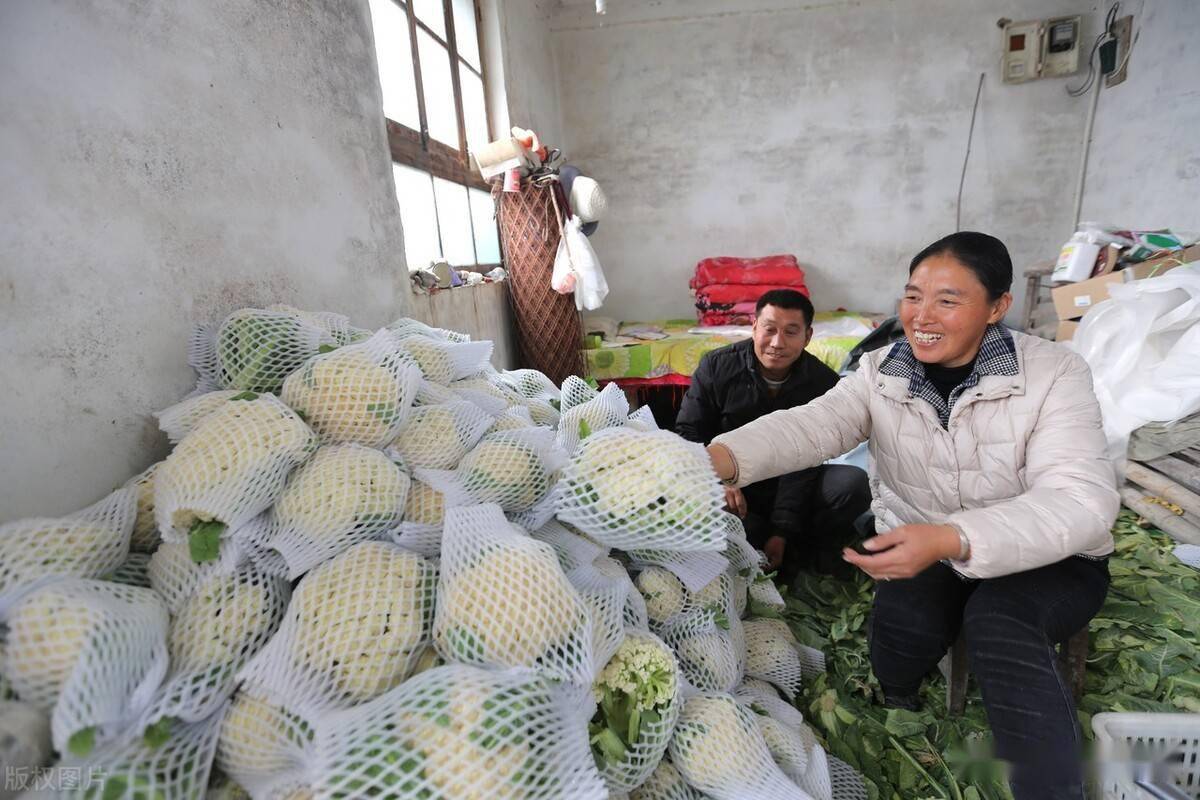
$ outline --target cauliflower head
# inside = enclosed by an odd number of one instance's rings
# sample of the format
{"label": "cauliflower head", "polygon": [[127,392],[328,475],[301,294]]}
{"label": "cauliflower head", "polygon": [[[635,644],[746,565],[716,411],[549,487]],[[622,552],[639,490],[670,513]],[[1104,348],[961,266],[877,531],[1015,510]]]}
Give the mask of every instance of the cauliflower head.
{"label": "cauliflower head", "polygon": [[413,479],[406,499],[404,510],[404,521],[432,525],[441,525],[444,519],[445,507],[443,494],[420,480]]}
{"label": "cauliflower head", "polygon": [[422,373],[427,380],[444,385],[451,382],[455,375],[455,367],[450,348],[446,342],[441,342],[422,334],[406,335],[399,344],[417,363]]}
{"label": "cauliflower head", "polygon": [[31,594],[17,604],[8,621],[9,629],[5,645],[6,662],[2,671],[11,680],[14,690],[21,699],[47,712],[53,709],[58,697],[87,649],[97,622],[91,608],[76,595],[61,591],[52,585]]}
{"label": "cauliflower head", "polygon": [[444,576],[439,591],[439,624],[435,632],[439,651],[448,658],[469,663],[483,662],[511,666],[532,666],[556,645],[564,642],[577,630],[587,630],[587,613],[581,599],[563,574],[556,557],[551,552],[506,548],[489,550],[474,564],[455,576]]}
{"label": "cauliflower head", "polygon": [[330,679],[340,697],[359,702],[378,696],[407,678],[414,656],[428,640],[436,587],[436,572],[432,564],[421,557],[384,542],[363,542],[306,575],[288,607],[297,622],[292,647],[296,660]]}
{"label": "cauliflower head", "polygon": [[405,421],[391,447],[398,452],[410,468],[422,467],[440,469],[453,468],[467,451],[472,442],[469,437],[472,420],[456,412],[456,404],[422,406],[413,410]]}
{"label": "cauliflower head", "polygon": [[202,585],[173,619],[168,643],[172,667],[178,670],[206,670],[216,667],[233,669],[251,654],[254,643],[262,643],[275,628],[277,606],[267,586],[261,582],[250,582],[237,575],[216,575]]}
{"label": "cauliflower head", "polygon": [[630,800],[696,800],[697,796],[684,780],[678,771],[669,761],[664,758],[655,769],[644,783],[630,792]]}
{"label": "cauliflower head", "polygon": [[217,762],[223,772],[233,775],[268,775],[286,771],[295,767],[297,751],[314,738],[309,724],[283,707],[242,690],[236,695],[221,725],[217,749]]}
{"label": "cauliflower head", "polygon": [[393,437],[410,402],[398,364],[358,349],[345,349],[315,356],[284,381],[280,399],[304,418],[325,442],[355,442],[370,446],[381,446]]}
{"label": "cauliflower head", "polygon": [[[317,438],[297,415],[271,395],[259,395],[254,398],[230,401],[204,419],[179,444],[161,465],[155,477],[156,520],[161,531],[170,530],[184,536],[197,521],[231,521],[221,518],[226,509],[240,507],[242,497],[251,493],[263,493],[263,484],[282,485],[288,471],[311,455],[317,446]],[[262,508],[238,509],[252,516]],[[175,500],[168,506],[163,505],[164,494]]]}
{"label": "cauliflower head", "polygon": [[154,478],[160,464],[154,464],[134,480],[133,485],[137,491],[137,509],[135,521],[130,539],[130,549],[139,552],[153,552],[161,541],[154,516]]}
{"label": "cauliflower head", "polygon": [[356,444],[324,445],[292,475],[274,507],[274,515],[279,524],[314,537],[336,539],[355,529],[383,530],[395,525],[401,517],[409,486],[409,478],[380,451]]}
{"label": "cauliflower head", "polygon": [[754,720],[774,761],[789,776],[797,778],[806,772],[808,760],[808,751],[805,740],[800,734],[768,714],[751,707],[755,711]]}
{"label": "cauliflower head", "polygon": [[645,599],[648,615],[651,621],[660,625],[683,610],[685,601],[685,590],[679,578],[669,571],[660,567],[646,567],[637,577],[635,584]]}
{"label": "cauliflower head", "polygon": [[676,654],[680,661],[682,671],[691,684],[703,689],[725,691],[736,685],[742,676],[738,657],[732,639],[728,634],[718,631],[703,631],[680,639],[676,646]]}
{"label": "cauliflower head", "polygon": [[547,474],[540,457],[531,447],[520,442],[506,439],[504,434],[495,434],[484,439],[461,460],[458,468],[465,487],[476,503],[497,503],[506,511],[522,511],[531,508],[550,490],[551,476]]}
{"label": "cauliflower head", "polygon": [[701,695],[690,697],[682,709],[669,750],[672,762],[690,785],[703,792],[726,792],[733,787],[741,787],[752,795],[751,788],[762,785],[760,771],[764,763],[774,766],[754,719],[755,714],[727,695]]}
{"label": "cauliflower head", "polygon": [[129,532],[116,525],[84,518],[65,517],[54,519],[26,519],[0,526],[0,594],[40,577],[48,575],[66,575],[84,577],[100,577],[118,568],[125,560],[128,550]]}
{"label": "cauliflower head", "polygon": [[228,388],[258,392],[277,392],[285,378],[301,366],[307,358],[315,354],[322,343],[332,343],[333,339],[324,331],[290,314],[245,307],[230,314],[218,330],[216,349],[221,368],[222,383]]}

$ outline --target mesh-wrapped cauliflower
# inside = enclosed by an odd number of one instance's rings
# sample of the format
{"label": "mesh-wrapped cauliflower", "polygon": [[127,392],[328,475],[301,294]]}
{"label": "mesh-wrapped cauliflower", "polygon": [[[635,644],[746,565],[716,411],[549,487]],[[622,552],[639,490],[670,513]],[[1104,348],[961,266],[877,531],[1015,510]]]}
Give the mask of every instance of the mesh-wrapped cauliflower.
{"label": "mesh-wrapped cauliflower", "polygon": [[803,672],[800,655],[796,648],[794,636],[782,620],[766,619],[749,619],[744,624],[744,628],[747,651],[745,668],[748,675],[768,681],[778,687],[790,700],[800,691]]}
{"label": "mesh-wrapped cauliflower", "polygon": [[740,661],[732,639],[727,633],[717,630],[704,630],[678,640],[676,644],[676,653],[684,673],[692,684],[707,688],[730,688],[737,684],[742,676]]}
{"label": "mesh-wrapped cauliflower", "polygon": [[313,739],[313,731],[307,722],[287,709],[243,689],[235,697],[221,725],[217,751],[217,763],[222,771],[239,778],[246,776],[266,776],[296,768],[296,753]]}
{"label": "mesh-wrapped cauliflower", "polygon": [[515,406],[507,409],[495,417],[492,425],[486,433],[492,433],[509,430],[516,430],[531,427],[535,424],[529,409],[524,406]]}
{"label": "mesh-wrapped cauliflower", "polygon": [[265,640],[278,622],[278,602],[264,581],[246,580],[244,574],[216,575],[202,585],[173,619],[168,643],[172,667],[176,670],[201,670],[227,667],[245,660],[250,643]]}
{"label": "mesh-wrapped cauliflower", "polygon": [[246,308],[233,312],[222,324],[217,334],[216,351],[220,366],[220,383],[226,388],[263,392],[278,392],[287,376],[297,369],[323,345],[335,346],[334,338],[324,330],[288,313]]}
{"label": "mesh-wrapped cauliflower", "polygon": [[290,315],[313,327],[323,330],[330,335],[336,345],[340,346],[350,343],[352,336],[352,328],[349,320],[346,316],[331,312],[315,312],[307,311],[285,304],[274,304],[267,306],[264,310],[271,312],[281,313]]}
{"label": "mesh-wrapped cauliflower", "polygon": [[394,342],[386,332],[380,332],[365,342],[313,357],[283,382],[281,399],[311,425],[324,442],[354,442],[373,447],[383,446],[395,436],[416,394],[419,377],[416,371],[405,363]]}
{"label": "mesh-wrapped cauliflower", "polygon": [[412,318],[401,317],[386,326],[399,339],[404,339],[411,336],[420,335],[433,339],[437,339],[459,343],[471,341],[471,335],[445,329],[433,327]]}
{"label": "mesh-wrapped cauliflower", "polygon": [[317,438],[297,415],[273,396],[247,393],[243,399],[231,400],[202,420],[180,443],[160,466],[155,476],[155,516],[159,529],[168,540],[179,541],[188,535],[198,523],[212,522],[231,527],[247,522],[275,502],[289,472],[313,453],[317,446]]}
{"label": "mesh-wrapped cauliflower", "polygon": [[688,785],[678,771],[669,761],[664,758],[644,783],[630,792],[630,800],[701,800],[700,795]]}
{"label": "mesh-wrapped cauliflower", "polygon": [[389,448],[401,456],[406,466],[410,468],[422,467],[440,469],[452,469],[489,427],[492,419],[472,404],[462,400],[442,405],[423,406],[412,410]]}
{"label": "mesh-wrapped cauliflower", "polygon": [[239,389],[211,391],[189,397],[155,414],[160,428],[165,433],[172,444],[177,444],[206,417],[220,409],[230,400],[242,394]]}
{"label": "mesh-wrapped cauliflower", "polygon": [[429,525],[441,525],[443,521],[445,512],[445,503],[443,494],[422,481],[413,478],[406,500],[404,510],[404,521]]}
{"label": "mesh-wrapped cauliflower", "polygon": [[289,612],[295,619],[293,650],[296,660],[328,678],[339,697],[359,702],[379,695],[404,680],[429,637],[436,584],[436,570],[428,560],[384,542],[366,542],[353,547],[307,575],[293,597]]}
{"label": "mesh-wrapped cauliflower", "polygon": [[764,710],[751,704],[751,708],[755,713],[755,721],[772,757],[783,772],[794,780],[798,780],[807,772],[808,754],[811,744],[798,732],[771,716]]}
{"label": "mesh-wrapped cauliflower", "polygon": [[551,552],[535,552],[506,548],[484,552],[477,562],[454,577],[444,576],[438,594],[439,599],[437,641],[439,651],[448,658],[466,662],[499,664],[513,666],[531,666],[578,630],[586,613],[581,600],[563,574],[556,558]]}
{"label": "mesh-wrapped cauliflower", "polygon": [[6,664],[0,669],[12,682],[15,691],[22,700],[44,710],[50,710],[74,671],[89,643],[94,621],[92,613],[74,597],[50,586],[33,594],[17,604],[8,621],[9,630],[5,645]]}
{"label": "mesh-wrapped cauliflower", "polygon": [[463,457],[458,466],[464,488],[475,503],[497,503],[506,511],[524,511],[535,505],[550,490],[551,478],[544,467],[541,455],[527,443],[513,437],[523,432],[517,431],[489,435]]}
{"label": "mesh-wrapped cauliflower", "polygon": [[492,342],[477,342],[455,343],[438,340],[422,334],[413,334],[399,340],[400,347],[414,359],[426,379],[435,383],[445,385],[458,378],[477,371],[491,358]]}
{"label": "mesh-wrapped cauliflower", "polygon": [[645,599],[649,620],[659,625],[683,611],[685,600],[685,590],[680,580],[668,570],[658,567],[648,567],[638,574],[635,584]]}
{"label": "mesh-wrapped cauliflower", "polygon": [[137,492],[137,512],[130,538],[130,550],[145,553],[152,553],[161,541],[156,525],[154,513],[154,480],[159,464],[155,463],[126,484],[135,488]]}

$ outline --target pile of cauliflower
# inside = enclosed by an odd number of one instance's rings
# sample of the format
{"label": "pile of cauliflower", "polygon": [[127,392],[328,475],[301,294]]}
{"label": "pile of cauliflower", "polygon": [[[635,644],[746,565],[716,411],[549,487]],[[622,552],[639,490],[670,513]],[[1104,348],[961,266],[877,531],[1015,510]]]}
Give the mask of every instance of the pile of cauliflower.
{"label": "pile of cauliflower", "polygon": [[645,410],[633,413],[615,385],[602,392],[573,376],[560,388],[537,370],[498,370],[490,364],[491,343],[403,318],[375,331],[355,327],[343,315],[275,306],[237,311],[188,342],[189,361],[199,375],[195,392],[155,416],[174,449],[104,499],[70,516],[7,521],[0,533],[0,772],[29,778],[24,788],[79,798],[288,798],[335,797],[694,800],[862,797],[851,770],[828,757],[792,703],[821,657],[798,643],[781,616],[784,604],[736,518],[722,511],[723,495],[702,448],[657,428]]}

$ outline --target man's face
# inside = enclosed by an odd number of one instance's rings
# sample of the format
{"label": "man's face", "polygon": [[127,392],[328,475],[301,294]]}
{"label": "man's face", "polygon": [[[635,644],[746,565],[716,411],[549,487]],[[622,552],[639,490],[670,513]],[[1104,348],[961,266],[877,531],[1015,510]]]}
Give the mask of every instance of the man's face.
{"label": "man's face", "polygon": [[786,373],[801,355],[810,340],[812,332],[802,311],[798,309],[786,309],[767,304],[754,320],[753,331],[754,350],[759,363],[769,372],[779,374]]}

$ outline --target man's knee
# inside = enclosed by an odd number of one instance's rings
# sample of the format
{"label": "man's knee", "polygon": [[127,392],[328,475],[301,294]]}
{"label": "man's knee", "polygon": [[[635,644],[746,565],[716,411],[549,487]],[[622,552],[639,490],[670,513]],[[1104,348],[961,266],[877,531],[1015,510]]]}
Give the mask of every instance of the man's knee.
{"label": "man's knee", "polygon": [[871,497],[867,472],[857,467],[846,465],[827,465],[824,469],[821,482],[821,496],[826,505],[833,509],[851,512],[856,516],[866,510],[870,505]]}

